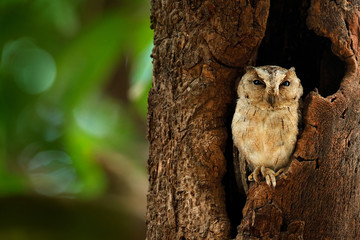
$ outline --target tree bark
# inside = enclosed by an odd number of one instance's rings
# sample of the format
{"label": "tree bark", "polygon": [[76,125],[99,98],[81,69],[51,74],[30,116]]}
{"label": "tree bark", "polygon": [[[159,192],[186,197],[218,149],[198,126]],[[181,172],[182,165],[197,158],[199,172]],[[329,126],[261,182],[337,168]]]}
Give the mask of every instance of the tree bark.
{"label": "tree bark", "polygon": [[[147,239],[360,239],[360,178],[358,173],[360,158],[359,128],[360,120],[358,68],[360,1],[319,1],[274,1],[264,0],[239,0],[235,1],[213,0],[204,1],[192,0],[152,0],[151,19],[154,31],[153,68],[154,78],[148,101],[148,137],[150,148],[148,164],[149,184],[147,215]],[[243,71],[245,65],[277,64],[284,67],[295,66],[305,89],[304,129],[299,138],[291,165],[278,181],[276,189],[269,188],[265,183],[251,184],[247,196],[243,196],[233,187],[235,179],[232,163],[232,145],[230,131],[230,124],[235,104],[236,79]],[[316,86],[320,91],[312,91]],[[243,207],[242,215],[239,211]]]}

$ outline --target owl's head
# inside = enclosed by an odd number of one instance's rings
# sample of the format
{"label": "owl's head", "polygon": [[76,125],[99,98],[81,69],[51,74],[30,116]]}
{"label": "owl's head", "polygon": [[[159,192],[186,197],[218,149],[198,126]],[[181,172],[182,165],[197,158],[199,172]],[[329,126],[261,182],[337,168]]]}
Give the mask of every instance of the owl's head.
{"label": "owl's head", "polygon": [[248,67],[239,84],[237,91],[239,98],[246,101],[252,105],[256,106],[262,109],[279,109],[288,107],[294,104],[298,104],[299,99],[303,93],[303,89],[299,79],[296,75],[294,67],[287,69],[276,66],[262,66],[260,67]]}

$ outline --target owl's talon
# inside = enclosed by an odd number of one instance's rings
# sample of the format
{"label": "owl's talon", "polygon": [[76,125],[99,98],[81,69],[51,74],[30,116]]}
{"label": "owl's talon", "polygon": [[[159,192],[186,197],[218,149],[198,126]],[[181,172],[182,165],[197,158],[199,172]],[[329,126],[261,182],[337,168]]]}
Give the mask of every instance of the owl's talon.
{"label": "owl's talon", "polygon": [[[276,179],[275,175],[270,175],[272,184],[275,189],[276,186]],[[270,186],[269,183],[268,185]]]}
{"label": "owl's talon", "polygon": [[267,184],[267,185],[271,187],[271,186],[275,188],[276,186],[276,177],[280,175],[284,170],[283,168],[278,170],[276,173],[271,169],[264,166],[259,166],[255,168],[255,169],[248,177],[248,181],[252,181],[259,182],[261,181],[260,176],[260,174],[264,177]]}
{"label": "owl's talon", "polygon": [[256,167],[254,171],[248,176],[248,180],[251,181],[259,182],[261,181],[259,177],[261,169],[261,167]]}
{"label": "owl's talon", "polygon": [[275,177],[279,176],[280,174],[284,172],[284,168],[279,169],[275,174]]}
{"label": "owl's talon", "polygon": [[271,187],[271,184],[275,189],[276,183],[276,179],[277,173],[275,173],[272,169],[264,167],[263,165],[261,168],[261,172],[264,177],[266,180],[267,185]]}
{"label": "owl's talon", "polygon": [[266,175],[265,177],[267,185],[269,185],[270,187],[271,182],[270,184],[270,179],[269,175]]}

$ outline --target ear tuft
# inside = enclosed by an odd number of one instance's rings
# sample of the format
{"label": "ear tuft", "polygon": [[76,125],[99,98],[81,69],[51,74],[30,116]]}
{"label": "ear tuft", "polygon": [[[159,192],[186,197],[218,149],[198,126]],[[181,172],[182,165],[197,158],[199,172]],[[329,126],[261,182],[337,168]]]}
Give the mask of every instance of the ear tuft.
{"label": "ear tuft", "polygon": [[256,69],[255,68],[254,66],[246,66],[245,69],[246,72],[252,70]]}

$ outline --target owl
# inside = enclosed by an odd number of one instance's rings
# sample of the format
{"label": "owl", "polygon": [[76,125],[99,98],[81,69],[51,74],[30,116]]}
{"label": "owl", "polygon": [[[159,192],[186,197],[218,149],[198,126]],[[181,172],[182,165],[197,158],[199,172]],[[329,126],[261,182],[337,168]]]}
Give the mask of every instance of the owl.
{"label": "owl", "polygon": [[[294,67],[287,69],[277,66],[262,66],[260,67],[248,67],[239,84],[237,90],[238,98],[236,108],[232,122],[232,132],[234,144],[239,151],[240,160],[239,165],[248,167],[252,173],[247,177],[248,181],[254,181],[259,182],[264,178],[269,186],[276,187],[276,178],[290,162],[290,157],[293,153],[299,131],[299,124],[301,117],[300,105],[303,89],[299,79],[296,75]],[[241,176],[243,184],[245,186],[246,176]],[[239,174],[247,174],[243,167]]]}

